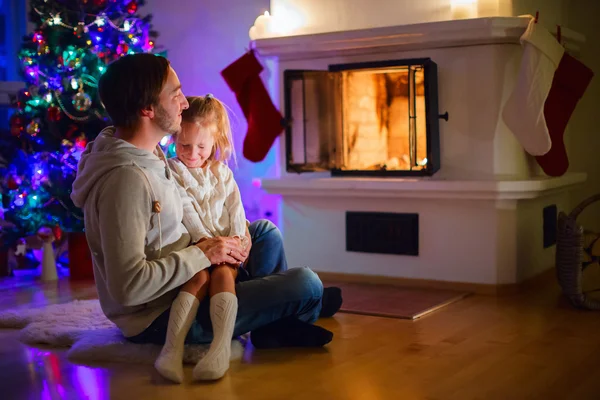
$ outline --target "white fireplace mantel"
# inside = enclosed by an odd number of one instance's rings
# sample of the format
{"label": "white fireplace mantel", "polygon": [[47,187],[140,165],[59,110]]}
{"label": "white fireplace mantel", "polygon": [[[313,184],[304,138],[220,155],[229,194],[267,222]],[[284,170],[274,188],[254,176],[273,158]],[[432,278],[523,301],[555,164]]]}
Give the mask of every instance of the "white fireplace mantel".
{"label": "white fireplace mantel", "polygon": [[440,199],[487,200],[518,200],[533,199],[561,192],[569,189],[573,186],[585,182],[586,178],[586,173],[569,173],[557,178],[535,178],[528,180],[503,180],[475,181],[447,180],[420,178],[344,178],[340,177],[304,179],[303,178],[269,179],[262,180],[262,188],[269,193],[282,195],[290,197],[327,197],[350,198],[354,197],[381,198]]}
{"label": "white fireplace mantel", "polygon": [[[530,18],[522,17],[489,17],[481,18],[424,23],[396,26],[316,34],[281,37],[261,39],[254,41],[254,47],[260,55],[268,57],[275,56],[282,60],[290,60],[306,58],[315,58],[325,54],[329,56],[334,55],[368,54],[376,52],[406,51],[417,49],[427,49],[456,46],[465,46],[487,44],[518,43],[528,24]],[[573,53],[578,53],[581,44],[585,42],[585,36],[567,28],[562,28],[561,41],[566,48]]]}

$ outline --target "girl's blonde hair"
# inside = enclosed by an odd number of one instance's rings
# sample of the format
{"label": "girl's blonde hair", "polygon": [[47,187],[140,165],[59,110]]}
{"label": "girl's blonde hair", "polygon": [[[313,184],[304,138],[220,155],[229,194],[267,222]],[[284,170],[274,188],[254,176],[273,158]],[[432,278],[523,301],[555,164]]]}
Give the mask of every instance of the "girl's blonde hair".
{"label": "girl's blonde hair", "polygon": [[232,158],[235,165],[236,159],[233,141],[230,121],[226,107],[221,101],[209,94],[202,96],[190,96],[186,97],[190,107],[182,112],[182,122],[197,124],[203,126],[215,124],[217,129],[214,139],[214,147],[209,160],[217,160],[227,164]]}

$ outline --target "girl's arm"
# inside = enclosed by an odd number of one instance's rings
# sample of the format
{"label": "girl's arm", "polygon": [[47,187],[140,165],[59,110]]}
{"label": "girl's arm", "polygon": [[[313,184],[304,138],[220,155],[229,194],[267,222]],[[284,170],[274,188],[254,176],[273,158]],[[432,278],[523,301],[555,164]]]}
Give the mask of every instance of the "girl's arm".
{"label": "girl's arm", "polygon": [[243,206],[239,189],[232,172],[230,168],[225,165],[221,169],[223,176],[223,180],[226,192],[225,207],[229,214],[230,220],[230,236],[237,237],[242,241],[242,246],[247,247],[247,222],[245,212]]}
{"label": "girl's arm", "polygon": [[192,243],[197,243],[202,239],[211,237],[211,236],[202,223],[199,215],[194,206],[195,199],[187,192],[184,178],[184,174],[190,174],[184,167],[175,164],[172,160],[170,163],[172,172],[178,187],[178,191],[182,200],[183,206],[183,219],[182,221],[191,236]]}

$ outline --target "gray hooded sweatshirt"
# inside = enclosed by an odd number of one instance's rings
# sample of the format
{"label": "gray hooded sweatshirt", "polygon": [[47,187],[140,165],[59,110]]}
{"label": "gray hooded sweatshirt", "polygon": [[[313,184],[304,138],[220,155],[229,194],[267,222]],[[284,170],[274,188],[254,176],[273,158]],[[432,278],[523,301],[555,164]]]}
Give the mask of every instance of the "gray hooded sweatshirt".
{"label": "gray hooded sweatshirt", "polygon": [[75,205],[84,210],[86,236],[92,255],[95,279],[101,306],[106,316],[117,325],[126,337],[134,336],[142,332],[163,312],[169,307],[177,294],[177,289],[201,270],[210,266],[210,261],[197,246],[190,246],[190,236],[182,223],[183,215],[182,201],[175,182],[165,161],[164,155],[158,146],[154,154],[113,136],[115,131],[114,126],[103,130],[95,140],[89,143],[79,162],[77,176],[74,182],[71,197]]}

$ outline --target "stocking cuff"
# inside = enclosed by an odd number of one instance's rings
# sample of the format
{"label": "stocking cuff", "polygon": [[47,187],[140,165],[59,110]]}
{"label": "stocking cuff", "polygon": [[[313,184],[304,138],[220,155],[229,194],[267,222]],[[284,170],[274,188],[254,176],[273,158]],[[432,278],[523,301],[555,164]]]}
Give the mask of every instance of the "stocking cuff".
{"label": "stocking cuff", "polygon": [[534,46],[543,54],[552,61],[556,70],[565,51],[563,46],[554,38],[550,32],[538,23],[535,22],[534,18],[531,18],[528,27],[520,39],[521,44],[524,46],[528,44]]}
{"label": "stocking cuff", "polygon": [[239,92],[248,78],[259,75],[263,68],[257,59],[253,51],[250,51],[245,54],[221,71],[222,76],[231,90],[236,93]]}

